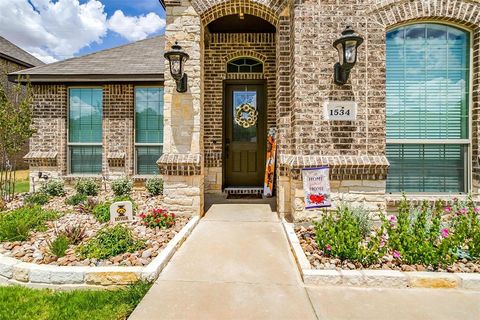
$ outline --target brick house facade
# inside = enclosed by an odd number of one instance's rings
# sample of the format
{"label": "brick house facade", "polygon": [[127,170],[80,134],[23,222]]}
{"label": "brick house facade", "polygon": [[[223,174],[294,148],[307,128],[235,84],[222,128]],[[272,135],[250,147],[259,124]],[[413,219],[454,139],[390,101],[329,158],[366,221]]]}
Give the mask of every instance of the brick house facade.
{"label": "brick house facade", "polygon": [[[221,85],[230,76],[223,71],[221,62],[226,63],[231,52],[254,58],[275,56],[275,74],[271,75],[270,66],[261,76],[268,84],[268,117],[274,117],[275,122],[269,121],[268,126],[278,128],[278,144],[276,193],[277,209],[281,215],[298,220],[319,213],[304,209],[301,169],[326,165],[330,167],[332,195],[334,199],[363,204],[373,210],[384,210],[401,196],[387,189],[387,178],[391,164],[387,156],[386,38],[389,31],[404,25],[426,23],[453,26],[471,33],[469,58],[472,77],[469,102],[471,134],[467,161],[469,186],[467,191],[477,196],[479,183],[478,152],[478,64],[480,13],[480,4],[475,1],[450,0],[412,1],[328,1],[246,0],[225,1],[217,0],[166,0],[167,24],[165,36],[167,49],[177,40],[193,58],[185,64],[191,87],[187,94],[175,92],[175,86],[169,74],[165,75],[165,98],[167,147],[159,163],[163,170],[166,183],[166,203],[176,207],[195,203],[194,212],[201,212],[204,193],[219,192],[225,184],[223,160],[225,156],[220,139],[224,120],[218,109],[225,107]],[[358,51],[358,60],[346,85],[336,85],[333,80],[333,66],[338,60],[337,52],[331,45],[348,24],[366,40]],[[275,33],[263,34],[259,29],[252,38],[246,33],[222,31],[216,33],[211,30],[212,23],[228,16],[234,25],[234,17],[247,15],[258,17],[275,26]],[[354,100],[358,107],[356,121],[326,121],[323,114],[323,106],[326,100]],[[191,108],[189,129],[197,134],[193,140],[178,139],[175,127],[182,127],[184,119],[176,119],[174,114],[186,108]],[[416,195],[419,199],[437,197],[437,191]],[[187,175],[178,168],[186,164],[196,168]],[[272,41],[265,53],[261,43],[267,38]],[[179,193],[178,184],[184,190]]]}
{"label": "brick house facade", "polygon": [[[168,50],[177,40],[190,57],[185,66],[188,82],[188,92],[179,93],[169,72],[165,72],[163,103],[163,152],[157,163],[165,182],[163,205],[174,211],[203,215],[206,194],[221,194],[230,184],[231,169],[228,163],[230,127],[226,120],[230,111],[228,87],[244,86],[247,93],[262,86],[265,107],[261,109],[265,125],[255,142],[270,128],[277,128],[278,151],[275,188],[277,211],[286,218],[298,220],[319,214],[314,210],[305,210],[301,169],[329,165],[333,200],[362,204],[372,210],[385,210],[399,199],[401,191],[407,191],[418,199],[433,198],[447,194],[478,194],[480,184],[478,99],[480,2],[465,0],[363,0],[330,1],[256,0],[165,0],[167,20],[164,49]],[[133,94],[134,82],[113,83],[103,80],[103,173],[111,175],[134,174]],[[38,126],[46,129],[32,139],[31,166],[38,170],[46,170],[61,176],[68,176],[65,142],[67,84],[47,84],[38,82],[36,98]],[[422,73],[412,71],[419,56],[404,60],[401,68],[394,63],[403,56],[391,56],[403,50],[403,55],[428,50],[418,44],[418,37],[428,44],[432,42],[437,51],[444,50],[448,64],[431,67],[439,75],[431,81],[423,81],[423,91],[414,91],[413,96],[423,96],[418,120],[440,126],[434,139],[419,123],[409,127],[414,119],[409,114],[409,97],[399,102],[399,92],[407,92],[409,80],[415,76],[429,77],[430,68],[424,67]],[[358,59],[345,86],[334,84],[333,67],[339,57],[332,45],[346,26],[351,26],[365,40],[358,50]],[[323,109],[326,101],[354,101],[358,107],[355,121],[330,121],[325,119]],[[446,83],[445,92],[464,95],[454,101],[432,96],[444,87],[434,83]],[[248,69],[233,71],[228,67],[243,58]],[[394,136],[418,131],[418,136],[410,141]],[[424,61],[437,61],[441,58],[428,51],[424,56]],[[162,72],[170,67],[158,53],[155,58],[163,64]],[[458,120],[444,123],[445,117],[430,114],[445,114]],[[457,69],[454,64],[460,49],[463,55]],[[264,159],[264,151],[260,147],[254,155]],[[435,100],[435,107],[442,112],[427,112]],[[247,151],[246,165],[255,165]],[[254,71],[252,64],[261,63],[263,69]],[[398,30],[407,35],[393,39]],[[409,25],[418,35],[407,34]],[[408,179],[424,187],[408,185]],[[441,192],[434,184],[444,184]],[[412,176],[401,177],[402,170]],[[417,162],[423,168],[410,167]],[[399,182],[391,183],[393,175]],[[396,105],[407,106],[397,110]],[[454,133],[444,137],[443,132]],[[455,136],[456,129],[463,132]]]}

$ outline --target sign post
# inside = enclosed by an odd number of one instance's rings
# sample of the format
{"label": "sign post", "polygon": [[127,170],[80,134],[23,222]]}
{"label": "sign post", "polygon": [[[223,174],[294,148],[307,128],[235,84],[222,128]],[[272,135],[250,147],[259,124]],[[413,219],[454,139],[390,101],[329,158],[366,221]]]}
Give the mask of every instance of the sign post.
{"label": "sign post", "polygon": [[329,166],[323,166],[316,168],[307,168],[302,170],[303,184],[304,191],[305,195],[305,208],[308,209],[331,207],[330,183],[329,182]]}

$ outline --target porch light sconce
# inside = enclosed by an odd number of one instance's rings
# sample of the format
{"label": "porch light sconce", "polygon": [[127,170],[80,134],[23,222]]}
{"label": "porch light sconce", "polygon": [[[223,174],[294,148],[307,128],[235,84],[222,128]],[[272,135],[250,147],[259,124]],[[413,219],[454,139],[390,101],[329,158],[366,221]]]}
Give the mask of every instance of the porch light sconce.
{"label": "porch light sconce", "polygon": [[189,58],[189,56],[176,41],[171,50],[166,52],[164,55],[165,58],[168,59],[170,67],[170,73],[173,78],[176,82],[177,88],[177,92],[183,93],[187,91],[188,87],[188,76],[184,72],[185,63]]}
{"label": "porch light sconce", "polygon": [[362,37],[355,33],[351,26],[347,26],[345,30],[342,32],[342,36],[333,43],[333,46],[337,49],[339,57],[339,62],[336,63],[334,67],[334,80],[336,84],[340,85],[344,85],[348,80],[350,72],[356,63],[357,59],[357,48],[362,44],[364,40]]}

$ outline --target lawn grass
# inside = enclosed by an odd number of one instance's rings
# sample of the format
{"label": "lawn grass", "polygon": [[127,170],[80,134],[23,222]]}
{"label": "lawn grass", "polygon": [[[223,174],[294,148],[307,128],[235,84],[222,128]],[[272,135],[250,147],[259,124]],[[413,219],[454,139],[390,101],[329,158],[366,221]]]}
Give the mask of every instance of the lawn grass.
{"label": "lawn grass", "polygon": [[29,171],[27,170],[20,170],[15,172],[15,193],[22,193],[29,192],[30,186]]}
{"label": "lawn grass", "polygon": [[61,320],[66,319],[83,320],[126,319],[132,312],[136,306],[147,292],[151,285],[147,283],[141,282],[124,289],[120,289],[112,291],[94,291],[88,290],[63,292],[65,291],[38,290],[20,287],[0,287],[0,319],[15,319],[20,320],[24,319],[28,320],[35,319],[41,320],[52,319]]}

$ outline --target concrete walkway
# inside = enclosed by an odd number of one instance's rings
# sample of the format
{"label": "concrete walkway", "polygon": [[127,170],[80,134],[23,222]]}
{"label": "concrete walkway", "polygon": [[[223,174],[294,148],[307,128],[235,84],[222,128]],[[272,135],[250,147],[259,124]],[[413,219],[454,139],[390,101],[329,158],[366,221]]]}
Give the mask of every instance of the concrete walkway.
{"label": "concrete walkway", "polygon": [[267,204],[221,204],[213,205],[194,231],[171,260],[149,292],[133,313],[130,319],[137,320],[160,319],[349,319],[438,319],[453,320],[480,319],[480,293],[451,290],[399,289],[361,289],[329,287],[304,287],[279,220]]}
{"label": "concrete walkway", "polygon": [[174,256],[144,299],[134,312],[130,319],[146,320],[151,319],[315,319],[315,315],[305,290],[301,285],[301,280],[292,256],[281,224],[275,213],[271,211],[270,206],[261,204],[213,205],[188,239]]}

